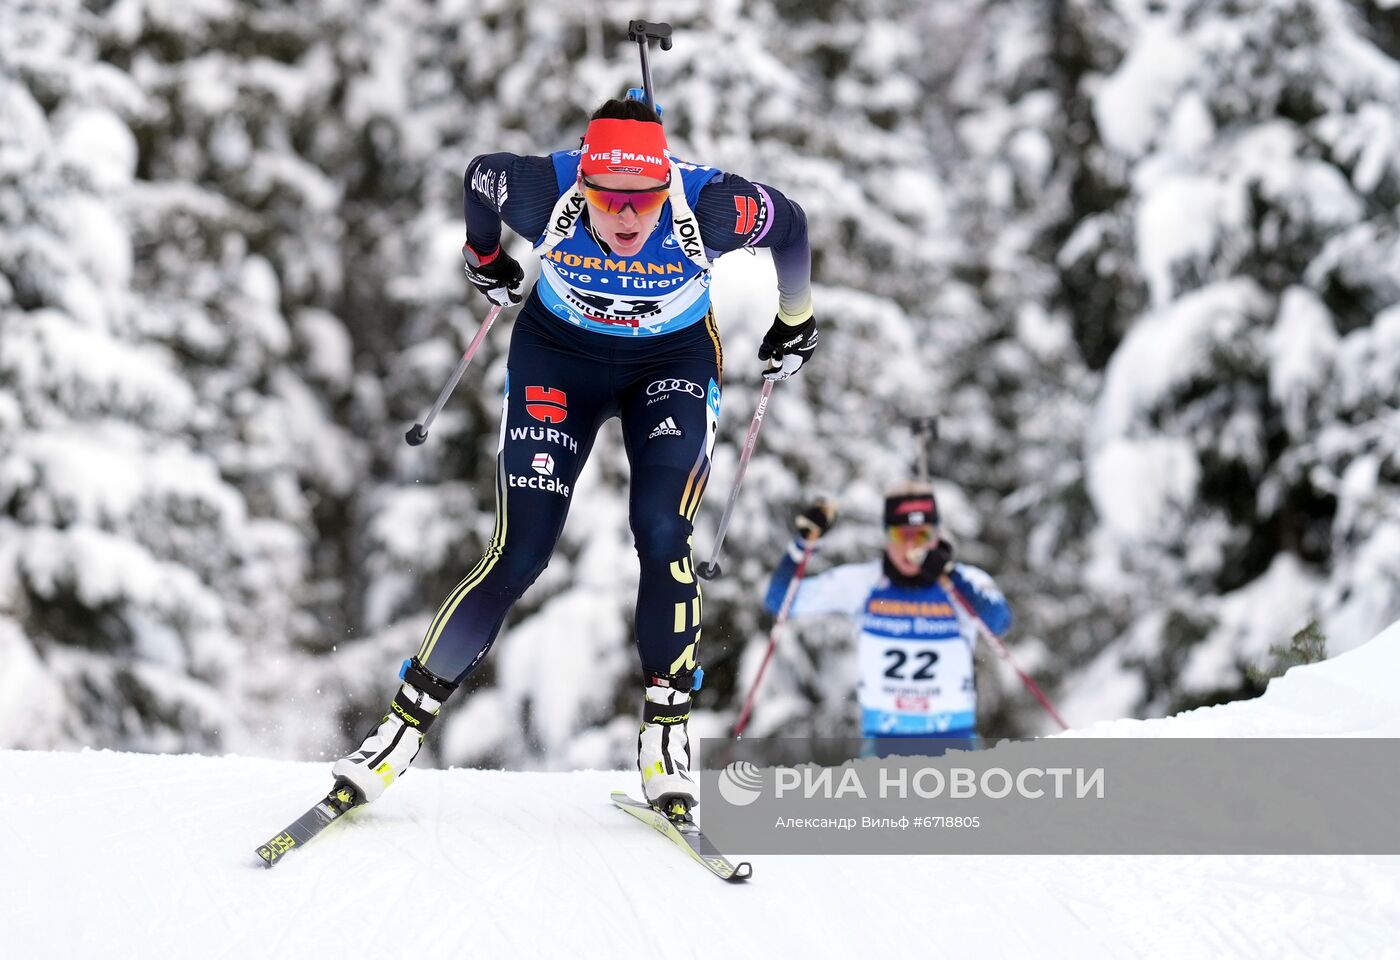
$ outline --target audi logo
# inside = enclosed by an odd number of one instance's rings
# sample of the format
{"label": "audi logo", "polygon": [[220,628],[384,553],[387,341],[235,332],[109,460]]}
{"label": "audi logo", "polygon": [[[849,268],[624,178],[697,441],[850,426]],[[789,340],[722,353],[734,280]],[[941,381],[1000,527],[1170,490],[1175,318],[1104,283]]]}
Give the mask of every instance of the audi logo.
{"label": "audi logo", "polygon": [[665,379],[652,382],[647,388],[647,396],[653,396],[663,393],[682,392],[698,398],[703,398],[705,394],[700,386],[690,381],[678,379]]}

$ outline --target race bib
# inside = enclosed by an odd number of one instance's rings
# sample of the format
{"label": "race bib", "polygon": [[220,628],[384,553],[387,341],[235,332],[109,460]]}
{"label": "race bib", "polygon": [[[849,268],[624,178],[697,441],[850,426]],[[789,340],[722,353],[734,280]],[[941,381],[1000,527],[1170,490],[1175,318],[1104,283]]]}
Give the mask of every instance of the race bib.
{"label": "race bib", "polygon": [[935,733],[975,726],[975,694],[972,656],[967,644],[959,635],[943,639],[898,639],[867,634],[861,637],[859,654],[861,684],[859,697],[867,727],[873,720],[877,725],[875,732],[896,733]]}

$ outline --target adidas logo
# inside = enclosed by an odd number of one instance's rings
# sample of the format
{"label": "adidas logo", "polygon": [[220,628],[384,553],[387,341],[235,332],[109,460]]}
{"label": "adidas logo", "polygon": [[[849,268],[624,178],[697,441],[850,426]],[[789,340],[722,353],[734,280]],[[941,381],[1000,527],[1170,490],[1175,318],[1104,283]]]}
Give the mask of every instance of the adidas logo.
{"label": "adidas logo", "polygon": [[668,416],[659,423],[648,436],[648,440],[656,438],[660,436],[674,436],[678,437],[683,436],[683,431],[678,427],[673,418]]}

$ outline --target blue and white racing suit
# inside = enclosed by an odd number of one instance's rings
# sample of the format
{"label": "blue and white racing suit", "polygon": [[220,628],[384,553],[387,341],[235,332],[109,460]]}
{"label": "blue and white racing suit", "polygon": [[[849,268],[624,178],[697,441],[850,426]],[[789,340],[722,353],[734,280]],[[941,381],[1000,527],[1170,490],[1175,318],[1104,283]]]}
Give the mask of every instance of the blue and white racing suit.
{"label": "blue and white racing suit", "polygon": [[[884,572],[882,560],[843,565],[820,574],[803,577],[788,615],[794,618],[840,613],[854,618],[858,627],[859,690],[862,736],[869,738],[923,737],[976,738],[976,691],[973,656],[977,637],[975,624],[938,582],[908,587],[892,582]],[[1012,618],[1009,604],[988,574],[976,567],[957,562],[949,578],[991,631],[1002,637],[1009,629]],[[771,613],[779,610],[804,548],[799,539],[787,551],[771,579],[764,603]]]}

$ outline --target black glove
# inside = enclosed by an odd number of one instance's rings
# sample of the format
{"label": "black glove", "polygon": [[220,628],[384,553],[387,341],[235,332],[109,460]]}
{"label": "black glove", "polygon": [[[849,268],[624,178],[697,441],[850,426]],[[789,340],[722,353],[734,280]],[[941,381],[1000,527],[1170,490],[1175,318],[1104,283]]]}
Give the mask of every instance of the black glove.
{"label": "black glove", "polygon": [[925,556],[921,566],[921,574],[932,581],[940,577],[951,573],[954,567],[955,546],[951,540],[945,536]]}
{"label": "black glove", "polygon": [[481,256],[468,244],[463,247],[466,274],[469,281],[495,304],[502,306],[521,303],[523,297],[521,290],[524,274],[520,264],[498,245],[496,255],[483,265]]}
{"label": "black glove", "polygon": [[796,518],[795,524],[798,536],[807,541],[815,541],[825,534],[834,522],[836,514],[836,503],[823,499],[814,502]]}
{"label": "black glove", "polygon": [[784,380],[795,374],[812,355],[818,342],[818,332],[814,318],[810,318],[801,324],[791,325],[783,322],[781,318],[777,318],[764,336],[758,351],[758,359],[779,363],[764,371],[763,377],[769,380]]}

